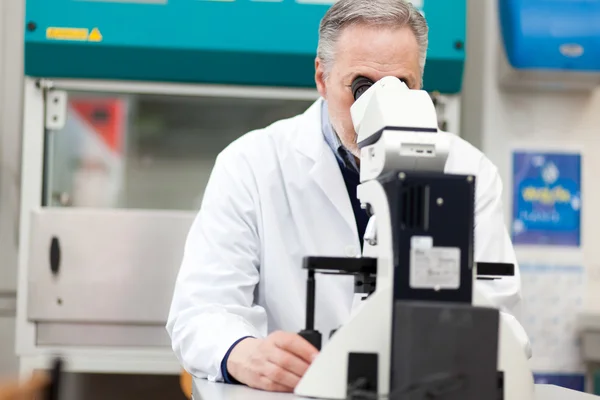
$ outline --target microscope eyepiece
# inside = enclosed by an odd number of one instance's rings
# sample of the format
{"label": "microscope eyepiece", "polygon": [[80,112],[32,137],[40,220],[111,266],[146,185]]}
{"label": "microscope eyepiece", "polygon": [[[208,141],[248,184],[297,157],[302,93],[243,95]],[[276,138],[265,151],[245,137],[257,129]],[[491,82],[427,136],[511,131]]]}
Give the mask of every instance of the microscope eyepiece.
{"label": "microscope eyepiece", "polygon": [[368,78],[361,76],[355,79],[352,83],[351,89],[355,100],[358,100],[359,97],[375,83]]}

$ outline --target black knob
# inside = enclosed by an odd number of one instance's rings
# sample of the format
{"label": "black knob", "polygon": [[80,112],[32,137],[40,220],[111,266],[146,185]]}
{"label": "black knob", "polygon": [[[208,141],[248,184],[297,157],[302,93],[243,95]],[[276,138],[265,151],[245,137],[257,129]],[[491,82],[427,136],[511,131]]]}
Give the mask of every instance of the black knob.
{"label": "black knob", "polygon": [[61,257],[61,253],[59,240],[57,237],[53,237],[51,241],[49,258],[51,271],[54,275],[58,274],[60,266]]}
{"label": "black knob", "polygon": [[368,78],[361,76],[352,81],[352,87],[351,85],[353,95],[355,100],[359,100],[357,99],[374,84],[374,82]]}
{"label": "black knob", "polygon": [[317,350],[321,350],[321,345],[322,339],[321,334],[319,331],[313,330],[304,330],[298,333],[302,337],[314,346]]}

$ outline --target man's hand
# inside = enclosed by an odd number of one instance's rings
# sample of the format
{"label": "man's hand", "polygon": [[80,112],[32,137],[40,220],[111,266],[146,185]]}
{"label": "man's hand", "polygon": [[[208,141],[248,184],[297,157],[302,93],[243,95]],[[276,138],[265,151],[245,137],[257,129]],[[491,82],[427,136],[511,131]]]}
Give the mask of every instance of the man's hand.
{"label": "man's hand", "polygon": [[37,374],[25,382],[0,382],[0,400],[32,400],[37,398],[41,394],[43,390],[49,383],[49,379],[43,374]]}
{"label": "man's hand", "polygon": [[264,339],[257,339],[251,338],[245,339],[238,343],[231,352],[227,362],[227,369],[230,375],[240,382],[250,387],[267,391],[292,392],[308,368],[314,358],[318,354],[318,350],[303,338],[297,334],[281,332],[275,332]]}

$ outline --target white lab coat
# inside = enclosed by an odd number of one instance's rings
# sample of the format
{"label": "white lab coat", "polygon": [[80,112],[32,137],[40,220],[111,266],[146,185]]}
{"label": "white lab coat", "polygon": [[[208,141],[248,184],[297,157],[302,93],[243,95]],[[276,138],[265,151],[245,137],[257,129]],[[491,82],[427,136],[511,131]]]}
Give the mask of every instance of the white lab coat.
{"label": "white lab coat", "polygon": [[[360,245],[353,211],[344,181],[334,155],[324,139],[321,127],[321,100],[317,100],[305,113],[244,135],[219,154],[204,195],[201,209],[189,233],[167,324],[174,351],[184,368],[193,375],[222,381],[220,364],[229,347],[238,339],[245,336],[263,337],[276,330],[297,332],[304,328],[305,312],[306,271],[302,269],[303,256],[360,256]],[[446,168],[446,172],[476,175],[475,261],[516,263],[514,252],[504,224],[501,181],[495,166],[477,149],[458,137],[447,133],[439,133],[451,137],[452,145]],[[319,275],[317,279],[315,324],[325,339],[331,330],[343,324],[351,314],[354,287],[352,277]],[[520,302],[520,276],[517,268],[517,276],[494,281],[477,282],[500,308],[515,315]],[[527,338],[514,316],[512,320],[526,347]]]}

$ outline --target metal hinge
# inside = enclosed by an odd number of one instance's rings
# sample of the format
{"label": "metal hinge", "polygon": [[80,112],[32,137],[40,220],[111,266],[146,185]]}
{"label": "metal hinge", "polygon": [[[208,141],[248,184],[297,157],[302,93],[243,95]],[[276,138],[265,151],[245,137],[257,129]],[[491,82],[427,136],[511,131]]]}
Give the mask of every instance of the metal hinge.
{"label": "metal hinge", "polygon": [[64,128],[67,116],[67,107],[68,95],[66,91],[54,89],[52,81],[42,79],[37,82],[37,86],[43,91],[45,104],[45,128],[48,130],[60,130]]}
{"label": "metal hinge", "polygon": [[0,316],[7,317],[14,317],[16,313],[16,292],[0,292]]}

